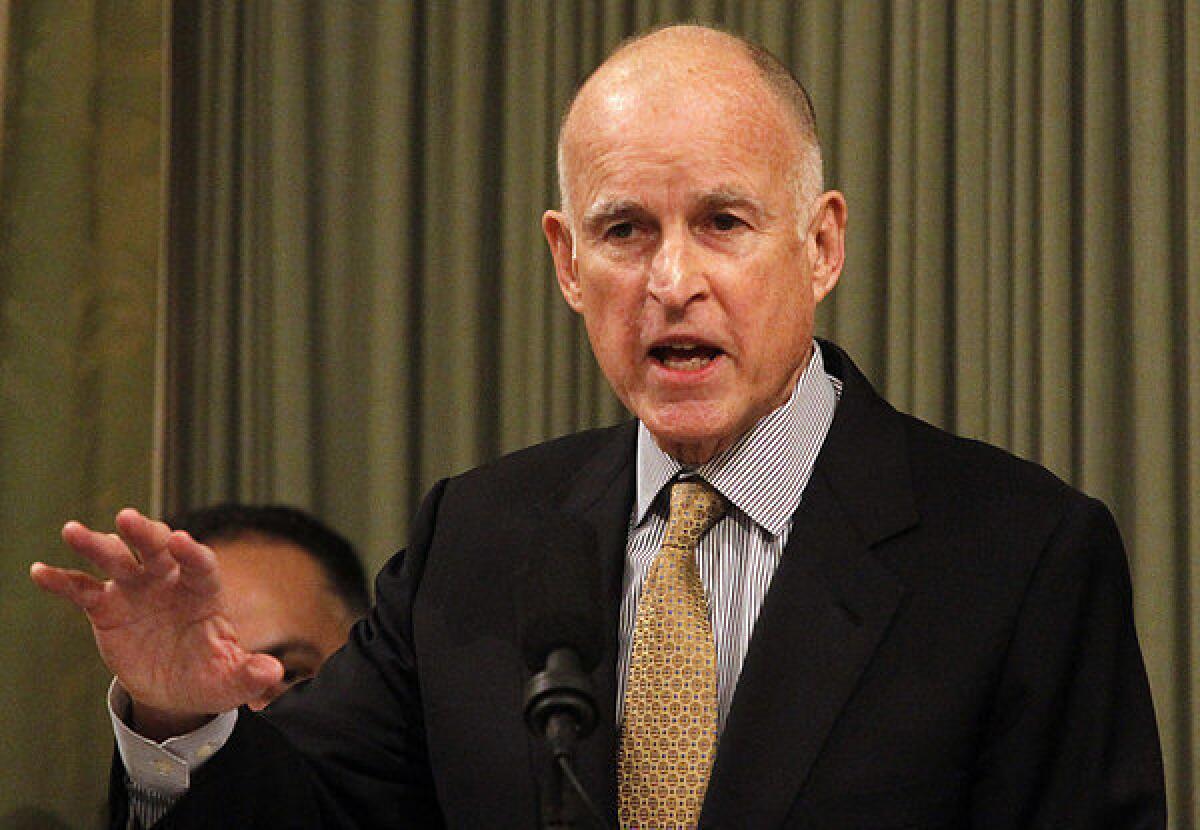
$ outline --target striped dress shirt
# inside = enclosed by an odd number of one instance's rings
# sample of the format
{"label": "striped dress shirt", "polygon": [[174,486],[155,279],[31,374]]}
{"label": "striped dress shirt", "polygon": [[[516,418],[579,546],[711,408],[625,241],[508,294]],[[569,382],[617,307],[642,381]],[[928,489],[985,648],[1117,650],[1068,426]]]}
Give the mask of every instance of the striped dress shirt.
{"label": "striped dress shirt", "polygon": [[662,451],[643,425],[639,425],[636,465],[636,499],[629,527],[620,618],[617,713],[621,719],[638,602],[646,574],[661,544],[667,524],[668,501],[664,489],[679,476],[698,475],[710,484],[730,503],[725,516],[701,539],[697,551],[699,574],[706,593],[716,649],[719,730],[724,726],[754,625],[791,530],[792,516],[798,507],[833,418],[842,383],[825,372],[819,346],[815,342],[812,357],[789,400],[758,423],[735,444],[703,465],[687,467]]}

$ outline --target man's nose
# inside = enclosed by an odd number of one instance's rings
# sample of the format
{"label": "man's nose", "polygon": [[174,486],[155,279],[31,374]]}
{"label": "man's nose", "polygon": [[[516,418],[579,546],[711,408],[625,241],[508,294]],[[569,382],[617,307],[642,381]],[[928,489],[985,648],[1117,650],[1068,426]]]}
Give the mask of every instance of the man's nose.
{"label": "man's nose", "polygon": [[648,282],[648,293],[663,305],[671,309],[681,309],[693,300],[704,295],[707,289],[707,282],[703,269],[702,260],[695,248],[695,243],[685,231],[665,233],[651,261]]}

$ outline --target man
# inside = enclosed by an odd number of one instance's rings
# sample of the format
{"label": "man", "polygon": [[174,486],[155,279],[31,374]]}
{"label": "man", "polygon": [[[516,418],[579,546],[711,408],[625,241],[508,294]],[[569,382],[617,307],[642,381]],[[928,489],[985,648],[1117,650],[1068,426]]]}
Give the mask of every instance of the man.
{"label": "man", "polygon": [[[740,40],[703,27],[662,29],[622,47],[583,84],[559,137],[562,207],[542,219],[564,297],[584,319],[597,361],[638,422],[559,439],[435,486],[418,515],[405,557],[384,567],[373,612],[317,678],[281,698],[262,715],[211,715],[242,703],[279,678],[277,662],[238,647],[207,550],[130,510],[117,516],[119,539],[67,524],[66,542],[114,578],[110,584],[38,564],[33,578],[88,610],[102,655],[135,702],[130,718],[148,738],[220,732],[224,746],[196,772],[167,822],[172,826],[529,827],[537,821],[542,748],[521,723],[523,667],[513,597],[522,556],[555,513],[587,524],[595,532],[606,619],[603,653],[593,677],[601,709],[597,730],[578,749],[579,778],[609,818],[635,827],[1162,827],[1162,772],[1149,693],[1132,625],[1124,551],[1106,510],[1036,467],[898,414],[877,396],[843,351],[812,338],[813,311],[841,275],[846,212],[842,194],[821,191],[819,151],[807,98],[775,60]],[[152,608],[161,625],[146,625],[128,606]]]}
{"label": "man", "polygon": [[[369,603],[365,572],[361,560],[350,542],[310,514],[289,506],[224,503],[185,512],[168,520],[169,525],[210,548],[215,555],[227,600],[228,619],[245,650],[271,655],[283,668],[281,679],[245,703],[257,712],[293,685],[314,676],[327,658],[345,642],[351,626],[366,613]],[[118,718],[113,719],[120,756],[135,766],[140,760],[147,768],[159,770],[154,777],[160,785],[186,773],[186,764],[175,763],[164,768],[162,753],[135,734]],[[116,683],[109,693],[112,711],[125,711],[129,699]],[[125,805],[123,796],[110,806],[119,826],[124,824]]]}
{"label": "man", "polygon": [[283,666],[282,680],[247,705],[258,711],[293,685],[315,675],[326,659],[344,643],[352,625],[366,613],[369,605],[366,575],[360,558],[349,541],[305,511],[289,506],[224,503],[196,509],[166,520],[171,527],[188,533],[193,539],[210,547],[215,552],[229,601],[229,617],[244,649],[274,656]]}

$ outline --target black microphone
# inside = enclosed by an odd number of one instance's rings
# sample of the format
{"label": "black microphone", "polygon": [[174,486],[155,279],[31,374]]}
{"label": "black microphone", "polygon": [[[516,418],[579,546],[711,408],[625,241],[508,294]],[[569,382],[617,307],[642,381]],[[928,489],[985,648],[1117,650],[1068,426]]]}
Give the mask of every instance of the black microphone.
{"label": "black microphone", "polygon": [[523,657],[532,675],[526,686],[524,712],[527,728],[546,741],[552,755],[543,796],[543,828],[574,828],[573,811],[565,801],[564,775],[600,827],[606,823],[572,771],[575,743],[590,734],[596,725],[597,707],[589,673],[599,664],[604,645],[604,628],[595,535],[591,525],[569,516],[542,514],[517,576],[518,635]]}

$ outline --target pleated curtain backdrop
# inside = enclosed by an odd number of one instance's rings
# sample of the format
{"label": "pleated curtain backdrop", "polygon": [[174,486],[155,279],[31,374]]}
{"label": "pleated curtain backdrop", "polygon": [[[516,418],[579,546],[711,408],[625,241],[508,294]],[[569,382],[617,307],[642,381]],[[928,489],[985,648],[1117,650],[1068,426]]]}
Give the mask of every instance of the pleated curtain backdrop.
{"label": "pleated curtain backdrop", "polygon": [[1,36],[3,133],[0,166],[0,667],[0,829],[96,828],[103,808],[113,737],[103,700],[110,677],[99,658],[87,623],[76,610],[35,590],[27,575],[33,559],[75,564],[58,535],[69,517],[110,527],[114,512],[126,504],[151,505],[155,400],[156,316],[163,223],[164,5],[156,0],[43,0],[0,4]]}
{"label": "pleated curtain backdrop", "polygon": [[955,2],[428,2],[177,3],[174,25],[166,503],[173,508],[225,498],[289,501],[310,507],[348,533],[377,565],[402,543],[415,502],[432,481],[545,437],[625,417],[594,366],[580,327],[559,298],[539,228],[540,212],[557,200],[552,158],[558,117],[573,88],[619,39],[655,23],[691,19],[714,21],[760,41],[792,66],[815,97],[830,185],[846,192],[850,206],[849,255],[841,284],[819,314],[818,330],[844,344],[897,407],[1040,461],[1113,507],[1130,549],[1138,624],[1152,679],[1167,759],[1173,827],[1200,826],[1195,787],[1200,739],[1200,572],[1200,253],[1200,5],[1191,0],[1149,2],[974,0]]}
{"label": "pleated curtain backdrop", "polygon": [[[554,70],[549,19],[477,4],[186,4],[176,19],[175,143],[169,333],[173,372],[167,502],[172,506],[228,497],[287,500],[311,506],[344,528],[378,562],[402,542],[414,503],[432,480],[550,435],[619,417],[620,408],[592,364],[585,342],[545,271],[538,217],[555,193],[554,173],[544,163],[552,154],[555,102],[566,98],[578,69]],[[542,27],[517,38],[514,26]],[[521,42],[507,60],[500,53]]]}

